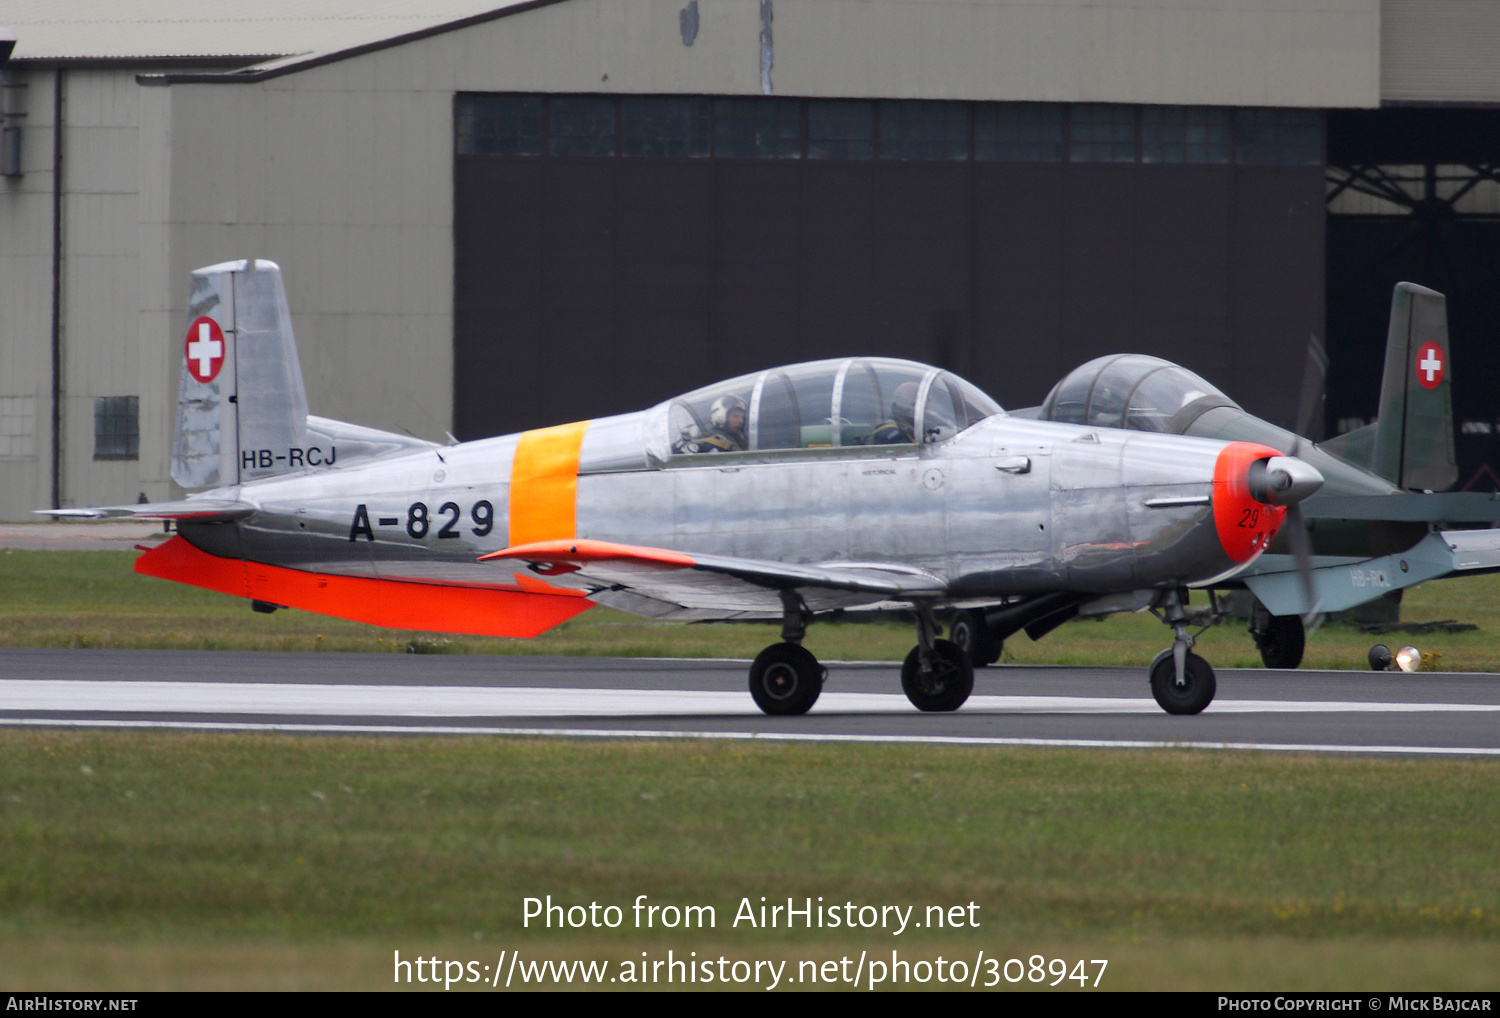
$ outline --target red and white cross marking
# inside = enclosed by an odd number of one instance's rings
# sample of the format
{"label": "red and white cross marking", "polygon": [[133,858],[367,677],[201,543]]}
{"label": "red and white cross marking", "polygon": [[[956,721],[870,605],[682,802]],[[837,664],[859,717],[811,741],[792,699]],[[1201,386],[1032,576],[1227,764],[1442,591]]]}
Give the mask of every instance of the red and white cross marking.
{"label": "red and white cross marking", "polygon": [[1418,350],[1415,367],[1417,379],[1424,389],[1434,389],[1440,384],[1444,376],[1446,365],[1445,355],[1441,347],[1433,342],[1427,342]]}
{"label": "red and white cross marking", "polygon": [[208,317],[199,317],[191,323],[186,337],[185,354],[188,369],[193,378],[202,383],[212,382],[222,367],[225,349],[224,335],[217,322]]}

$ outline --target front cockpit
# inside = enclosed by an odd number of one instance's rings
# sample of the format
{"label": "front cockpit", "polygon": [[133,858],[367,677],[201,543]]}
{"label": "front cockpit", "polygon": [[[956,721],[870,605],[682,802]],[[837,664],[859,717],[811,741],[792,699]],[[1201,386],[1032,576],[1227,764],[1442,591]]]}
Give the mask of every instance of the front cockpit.
{"label": "front cockpit", "polygon": [[1041,408],[1039,418],[1064,423],[1183,435],[1199,416],[1216,407],[1235,407],[1239,406],[1201,377],[1179,365],[1148,355],[1126,354],[1097,358],[1076,368],[1052,389]]}
{"label": "front cockpit", "polygon": [[725,452],[756,452],[878,446],[917,446],[946,439],[985,418],[1004,411],[980,389],[947,371],[904,360],[856,356],[774,368],[711,385],[664,403],[667,446],[672,457]]}

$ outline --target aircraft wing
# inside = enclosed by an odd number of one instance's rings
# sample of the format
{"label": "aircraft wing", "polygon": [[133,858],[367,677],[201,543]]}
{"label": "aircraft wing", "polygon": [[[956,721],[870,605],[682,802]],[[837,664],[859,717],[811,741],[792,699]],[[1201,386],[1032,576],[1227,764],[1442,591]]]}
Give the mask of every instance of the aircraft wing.
{"label": "aircraft wing", "polygon": [[[1346,610],[1390,592],[1437,578],[1500,571],[1500,529],[1431,532],[1412,548],[1396,554],[1370,559],[1313,556],[1307,581],[1298,572],[1295,556],[1265,554],[1237,578],[1243,580],[1273,615],[1293,615]],[[1307,583],[1311,584],[1314,603],[1308,604]]]}
{"label": "aircraft wing", "polygon": [[233,500],[189,499],[180,501],[156,503],[143,503],[113,506],[37,510],[37,514],[63,518],[104,519],[189,520],[199,522],[227,522],[251,516],[258,508],[252,504]]}
{"label": "aircraft wing", "polygon": [[928,571],[890,563],[836,563],[802,564],[683,552],[581,539],[560,539],[517,545],[482,557],[480,561],[511,562],[525,566],[550,584],[586,590],[593,600],[649,616],[667,618],[778,617],[782,616],[781,590],[794,590],[812,612],[942,596],[948,587],[944,579]]}

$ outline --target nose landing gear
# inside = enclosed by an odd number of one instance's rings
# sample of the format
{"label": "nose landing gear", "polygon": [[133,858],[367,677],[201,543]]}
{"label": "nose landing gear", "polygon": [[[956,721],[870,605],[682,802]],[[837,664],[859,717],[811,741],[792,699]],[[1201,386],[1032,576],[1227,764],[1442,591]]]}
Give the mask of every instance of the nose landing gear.
{"label": "nose landing gear", "polygon": [[1184,588],[1166,592],[1162,611],[1154,613],[1175,631],[1173,647],[1158,655],[1148,671],[1152,694],[1162,709],[1171,714],[1187,715],[1199,713],[1211,703],[1216,692],[1216,679],[1212,667],[1201,657],[1190,652],[1196,639],[1187,633],[1187,617],[1184,608],[1189,596]]}

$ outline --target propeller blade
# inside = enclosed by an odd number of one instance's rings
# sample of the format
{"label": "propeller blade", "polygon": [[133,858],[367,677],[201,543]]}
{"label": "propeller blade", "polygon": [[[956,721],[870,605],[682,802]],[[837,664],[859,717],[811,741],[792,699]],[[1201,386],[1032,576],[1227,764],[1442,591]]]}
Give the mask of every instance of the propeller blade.
{"label": "propeller blade", "polygon": [[1288,538],[1302,585],[1307,608],[1302,617],[1308,634],[1314,633],[1324,620],[1319,608],[1311,572],[1312,546],[1300,505],[1292,505],[1288,510],[1284,526],[1288,529]]}

